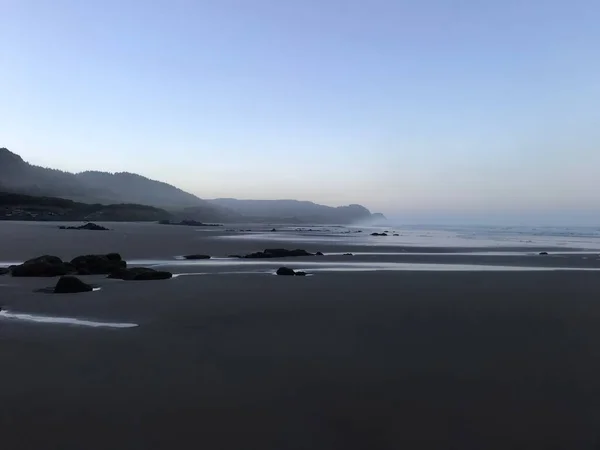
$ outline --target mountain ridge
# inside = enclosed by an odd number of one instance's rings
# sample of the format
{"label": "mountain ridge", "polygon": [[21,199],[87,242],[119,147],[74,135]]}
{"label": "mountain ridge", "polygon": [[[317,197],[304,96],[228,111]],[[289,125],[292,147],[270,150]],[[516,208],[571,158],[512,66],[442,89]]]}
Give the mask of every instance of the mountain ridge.
{"label": "mountain ridge", "polygon": [[206,200],[163,181],[154,180],[139,174],[128,172],[109,172],[97,170],[87,170],[76,173],[38,166],[25,161],[21,156],[3,147],[0,151],[0,191],[44,197],[59,197],[83,203],[102,204],[115,204],[122,203],[152,206],[170,211],[177,217],[181,217],[205,221],[237,221],[294,220],[305,222],[346,224],[370,218],[372,213],[364,206],[355,204],[333,207],[318,204],[313,202],[289,199],[285,200],[242,200],[230,198]]}

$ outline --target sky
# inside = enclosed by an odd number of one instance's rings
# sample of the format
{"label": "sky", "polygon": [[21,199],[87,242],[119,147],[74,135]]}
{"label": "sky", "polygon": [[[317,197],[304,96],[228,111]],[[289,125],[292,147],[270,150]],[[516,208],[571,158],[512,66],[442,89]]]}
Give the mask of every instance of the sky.
{"label": "sky", "polygon": [[75,172],[88,169],[133,172],[174,184],[203,198],[227,197],[268,199],[295,198],[333,205],[359,203],[393,217],[492,217],[534,215],[541,217],[600,217],[600,3],[596,0],[368,0],[176,0],[132,1],[0,0],[0,143],[32,163]]}

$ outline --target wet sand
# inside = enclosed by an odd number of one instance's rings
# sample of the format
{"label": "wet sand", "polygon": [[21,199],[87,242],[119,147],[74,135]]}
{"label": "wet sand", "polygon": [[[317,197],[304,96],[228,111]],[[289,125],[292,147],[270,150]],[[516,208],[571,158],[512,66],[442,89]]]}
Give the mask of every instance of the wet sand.
{"label": "wet sand", "polygon": [[[116,329],[25,322],[0,318],[0,434],[3,448],[104,449],[108,448],[313,449],[595,449],[600,443],[600,272],[576,270],[411,271],[326,271],[304,278],[271,276],[269,265],[234,266],[224,263],[177,266],[168,259],[179,254],[204,252],[217,255],[255,251],[266,247],[261,243],[213,238],[189,228],[123,224],[120,232],[62,231],[63,237],[50,228],[6,228],[0,223],[0,259],[17,261],[49,252],[68,258],[83,253],[118,251],[127,259],[155,259],[181,273],[194,273],[200,265],[207,275],[191,275],[158,282],[127,282],[96,277],[83,277],[101,287],[100,291],[75,295],[34,294],[33,290],[53,284],[53,280],[0,277],[1,304],[11,312],[140,325],[134,328]],[[560,259],[562,268],[598,263],[579,254],[554,257],[520,255],[487,257],[550,265]],[[285,265],[343,264],[346,257],[358,262],[396,261],[409,255],[364,256],[285,259]],[[455,255],[477,265],[486,255]],[[322,250],[334,253],[350,250],[332,243]],[[443,255],[430,255],[426,263],[446,262]]]}

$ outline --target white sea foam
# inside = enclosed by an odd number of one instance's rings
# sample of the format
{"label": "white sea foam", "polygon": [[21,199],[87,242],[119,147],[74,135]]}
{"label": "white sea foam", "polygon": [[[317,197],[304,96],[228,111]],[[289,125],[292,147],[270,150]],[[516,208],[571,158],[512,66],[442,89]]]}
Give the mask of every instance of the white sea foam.
{"label": "white sea foam", "polygon": [[139,325],[132,323],[104,322],[91,321],[65,317],[59,317],[35,315],[31,314],[17,313],[6,311],[0,311],[0,319],[20,320],[30,322],[52,324],[75,325],[79,326],[115,328],[129,328],[136,327]]}

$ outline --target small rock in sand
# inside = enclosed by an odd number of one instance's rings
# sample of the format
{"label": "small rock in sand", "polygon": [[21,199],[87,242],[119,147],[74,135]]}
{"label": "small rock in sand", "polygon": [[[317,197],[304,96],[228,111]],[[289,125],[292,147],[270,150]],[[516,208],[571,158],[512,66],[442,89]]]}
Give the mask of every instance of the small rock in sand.
{"label": "small rock in sand", "polygon": [[93,287],[85,283],[79,279],[75,277],[71,276],[62,276],[58,281],[54,289],[54,293],[74,293],[89,292],[93,290]]}
{"label": "small rock in sand", "polygon": [[277,270],[276,274],[282,276],[292,276],[296,275],[295,271],[293,269],[285,267],[281,267]]}
{"label": "small rock in sand", "polygon": [[539,255],[548,255],[548,252],[542,251],[544,252],[540,252]]}
{"label": "small rock in sand", "polygon": [[110,273],[107,278],[118,279],[129,281],[138,281],[161,280],[172,278],[172,273],[164,271],[157,271],[150,268],[136,267],[127,269],[123,268]]}

